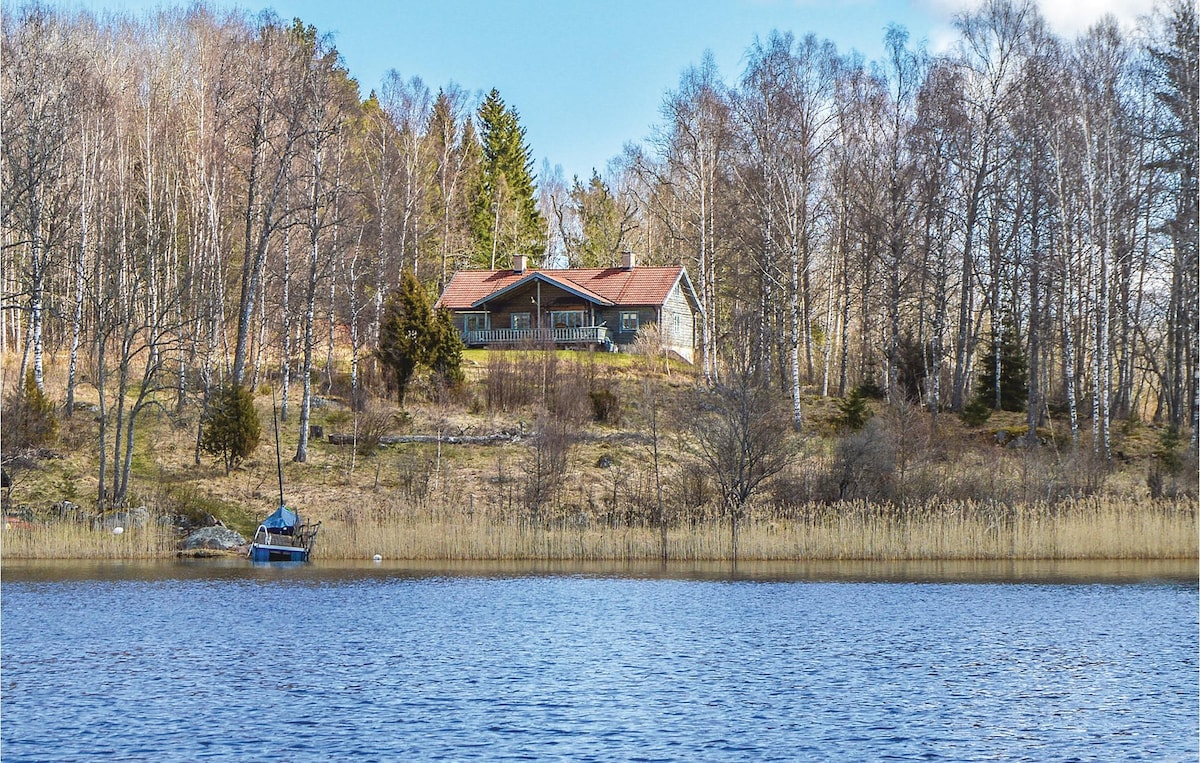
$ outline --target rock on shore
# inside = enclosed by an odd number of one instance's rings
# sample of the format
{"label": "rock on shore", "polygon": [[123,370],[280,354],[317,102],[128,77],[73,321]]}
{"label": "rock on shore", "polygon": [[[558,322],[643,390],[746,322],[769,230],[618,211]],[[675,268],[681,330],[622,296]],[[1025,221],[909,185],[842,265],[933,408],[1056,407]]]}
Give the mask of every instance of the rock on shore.
{"label": "rock on shore", "polygon": [[221,526],[214,526],[201,528],[190,534],[183,543],[183,550],[194,550],[203,549],[228,551],[247,544],[246,539],[237,532]]}

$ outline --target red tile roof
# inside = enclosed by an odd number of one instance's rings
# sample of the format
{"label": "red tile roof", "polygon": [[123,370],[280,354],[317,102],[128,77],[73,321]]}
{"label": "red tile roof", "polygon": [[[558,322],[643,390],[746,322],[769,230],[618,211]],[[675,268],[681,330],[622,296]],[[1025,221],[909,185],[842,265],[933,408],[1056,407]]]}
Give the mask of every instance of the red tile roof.
{"label": "red tile roof", "polygon": [[678,280],[682,277],[689,286],[684,269],[678,266],[664,267],[547,269],[543,270],[530,269],[523,272],[508,270],[460,270],[454,275],[437,302],[437,306],[460,310],[469,309],[477,302],[534,274],[539,274],[551,282],[561,282],[585,293],[595,294],[617,305],[640,306],[662,306]]}

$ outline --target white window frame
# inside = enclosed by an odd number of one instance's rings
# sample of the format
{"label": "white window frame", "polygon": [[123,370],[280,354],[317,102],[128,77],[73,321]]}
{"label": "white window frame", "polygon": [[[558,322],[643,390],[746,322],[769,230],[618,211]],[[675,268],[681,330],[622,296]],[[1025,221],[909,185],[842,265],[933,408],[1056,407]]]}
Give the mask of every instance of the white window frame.
{"label": "white window frame", "polygon": [[639,330],[640,324],[640,315],[638,311],[620,311],[620,330],[623,332],[635,332]]}
{"label": "white window frame", "polygon": [[528,330],[532,329],[533,324],[531,312],[515,312],[510,314],[510,327],[514,330]]}
{"label": "white window frame", "polygon": [[560,328],[560,321],[562,324],[561,328],[577,328],[585,326],[585,312],[582,310],[556,310],[550,312],[551,328]]}

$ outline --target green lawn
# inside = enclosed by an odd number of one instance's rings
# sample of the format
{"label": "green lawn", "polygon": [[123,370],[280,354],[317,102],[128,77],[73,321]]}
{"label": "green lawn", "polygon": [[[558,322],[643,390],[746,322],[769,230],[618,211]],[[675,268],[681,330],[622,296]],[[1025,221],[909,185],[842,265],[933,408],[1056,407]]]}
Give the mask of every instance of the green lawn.
{"label": "green lawn", "polygon": [[[579,350],[559,349],[554,351],[558,360],[566,362],[592,362],[613,368],[627,369],[647,361],[644,357],[628,352],[602,352]],[[479,349],[468,349],[463,352],[464,362],[477,364],[486,368],[491,353],[501,353],[515,356],[529,354],[530,350],[519,349],[505,350]],[[670,361],[672,371],[683,371],[693,368],[688,364],[676,359]]]}

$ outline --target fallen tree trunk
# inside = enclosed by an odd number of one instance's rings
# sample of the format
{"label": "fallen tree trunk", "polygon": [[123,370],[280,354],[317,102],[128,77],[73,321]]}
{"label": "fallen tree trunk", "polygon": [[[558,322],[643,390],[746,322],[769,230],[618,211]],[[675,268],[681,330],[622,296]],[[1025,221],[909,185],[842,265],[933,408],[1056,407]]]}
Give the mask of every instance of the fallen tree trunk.
{"label": "fallen tree trunk", "polygon": [[[520,433],[498,432],[493,434],[483,435],[447,435],[419,434],[386,436],[379,438],[379,445],[384,446],[411,443],[428,443],[459,444],[490,445],[519,442],[522,436]],[[345,446],[355,444],[355,437],[349,434],[331,433],[327,437],[327,441],[333,445]]]}

